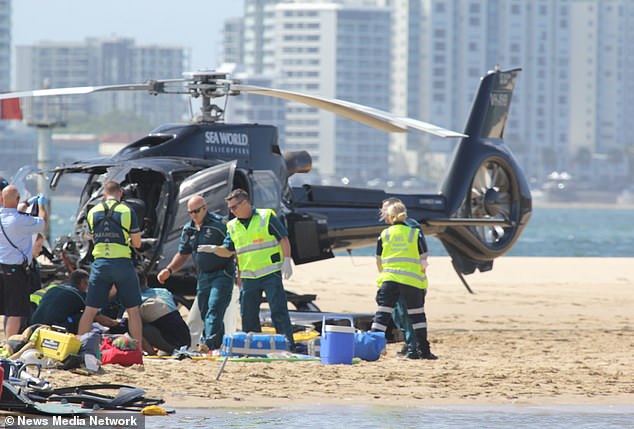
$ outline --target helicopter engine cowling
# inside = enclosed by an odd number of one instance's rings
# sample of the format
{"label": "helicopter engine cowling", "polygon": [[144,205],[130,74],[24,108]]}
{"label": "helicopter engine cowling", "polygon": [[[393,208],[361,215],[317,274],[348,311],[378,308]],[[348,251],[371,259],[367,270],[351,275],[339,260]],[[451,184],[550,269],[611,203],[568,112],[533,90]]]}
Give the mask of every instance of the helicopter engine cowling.
{"label": "helicopter engine cowling", "polygon": [[310,154],[306,151],[290,151],[283,154],[286,165],[288,177],[292,176],[293,174],[300,173],[306,173],[312,170],[312,158]]}

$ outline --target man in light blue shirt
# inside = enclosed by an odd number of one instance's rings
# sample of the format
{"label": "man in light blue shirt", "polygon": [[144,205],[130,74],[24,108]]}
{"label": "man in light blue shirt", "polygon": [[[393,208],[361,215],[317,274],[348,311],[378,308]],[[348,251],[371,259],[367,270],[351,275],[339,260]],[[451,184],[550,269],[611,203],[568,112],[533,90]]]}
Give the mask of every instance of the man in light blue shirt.
{"label": "man in light blue shirt", "polygon": [[0,264],[2,271],[0,278],[0,313],[6,316],[5,334],[7,339],[11,336],[19,333],[21,318],[30,316],[29,292],[29,277],[28,266],[31,262],[32,256],[33,234],[44,232],[47,224],[47,215],[45,206],[38,200],[39,217],[35,217],[17,211],[20,197],[18,190],[14,185],[8,185],[2,191],[3,202],[4,206],[0,211]]}

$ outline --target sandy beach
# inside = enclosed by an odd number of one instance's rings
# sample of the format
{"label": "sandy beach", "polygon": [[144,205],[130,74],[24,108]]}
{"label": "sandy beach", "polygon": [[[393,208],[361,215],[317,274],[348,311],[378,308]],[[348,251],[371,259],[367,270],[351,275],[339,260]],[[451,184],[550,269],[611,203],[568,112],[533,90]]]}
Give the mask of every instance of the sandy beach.
{"label": "sandy beach", "polygon": [[[362,362],[352,365],[324,365],[319,362],[228,362],[219,381],[214,381],[221,363],[207,360],[193,361],[146,360],[145,365],[127,368],[107,364],[103,375],[83,376],[63,371],[46,371],[43,375],[57,387],[106,382],[128,384],[146,389],[148,396],[163,397],[170,408],[272,406],[294,403],[359,403],[390,405],[579,404],[634,404],[634,258],[552,258],[504,257],[497,259],[491,272],[469,275],[467,280],[476,294],[471,295],[465,290],[446,257],[431,257],[429,270],[430,284],[426,307],[433,353],[440,357],[437,361],[407,360],[395,355],[403,343],[389,344],[385,355],[377,362]],[[376,270],[373,257],[338,257],[332,260],[294,267],[294,277],[286,283],[287,289],[299,293],[316,293],[318,306],[324,311],[343,312],[374,312]]]}

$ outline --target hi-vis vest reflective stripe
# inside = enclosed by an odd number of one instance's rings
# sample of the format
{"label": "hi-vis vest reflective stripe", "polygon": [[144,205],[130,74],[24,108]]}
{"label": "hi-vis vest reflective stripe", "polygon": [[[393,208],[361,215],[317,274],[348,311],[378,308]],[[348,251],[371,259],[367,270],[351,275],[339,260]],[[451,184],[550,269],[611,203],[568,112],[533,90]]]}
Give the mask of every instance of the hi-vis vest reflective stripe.
{"label": "hi-vis vest reflective stripe", "polygon": [[52,284],[44,288],[42,288],[30,294],[30,302],[36,304],[38,307],[43,297],[48,290],[59,285],[55,284]]}
{"label": "hi-vis vest reflective stripe", "polygon": [[[128,232],[131,225],[131,209],[124,204],[114,204],[118,201],[110,199],[104,202],[110,210],[114,206],[115,206],[111,213],[112,219],[108,220],[98,220],[97,224],[93,223],[98,212],[103,212],[105,217],[105,212],[103,203],[99,203],[90,210],[87,217],[87,220],[93,233],[94,248],[92,254],[94,258],[131,258],[131,251],[128,244],[129,236]],[[116,213],[120,215],[120,220],[115,218]]]}
{"label": "hi-vis vest reflective stripe", "polygon": [[394,281],[403,284],[423,289],[427,288],[428,284],[426,275],[422,270],[418,245],[418,229],[404,225],[398,224],[385,229],[381,234],[382,244],[382,252],[381,257],[382,269],[377,282],[379,286],[385,281]]}
{"label": "hi-vis vest reflective stripe", "polygon": [[[282,264],[282,249],[280,244],[276,237],[270,234],[268,230],[271,216],[274,212],[269,209],[256,209],[259,216],[252,218],[247,229],[237,218],[232,219],[227,225],[228,232],[234,244],[240,271],[240,277],[245,278],[255,279],[281,270]],[[271,257],[276,253],[279,255],[278,262],[272,262]]]}

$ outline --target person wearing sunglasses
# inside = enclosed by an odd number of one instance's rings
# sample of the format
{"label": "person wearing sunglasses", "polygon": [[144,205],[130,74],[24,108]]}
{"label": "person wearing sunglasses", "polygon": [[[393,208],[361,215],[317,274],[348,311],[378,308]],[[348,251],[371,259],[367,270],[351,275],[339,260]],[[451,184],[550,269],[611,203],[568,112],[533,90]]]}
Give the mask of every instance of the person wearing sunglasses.
{"label": "person wearing sunglasses", "polygon": [[162,285],[175,272],[182,268],[192,254],[198,271],[197,282],[197,302],[200,313],[204,320],[203,344],[211,351],[221,348],[224,331],[224,315],[230,303],[233,287],[235,271],[235,263],[232,255],[223,257],[210,253],[200,251],[201,246],[221,245],[227,236],[226,218],[209,211],[204,199],[199,195],[195,195],[188,200],[187,207],[191,220],[183,228],[178,250],[168,265],[158,273],[157,278]]}
{"label": "person wearing sunglasses", "polygon": [[252,207],[249,201],[249,194],[243,189],[235,189],[225,198],[228,208],[236,216],[227,225],[228,234],[222,246],[207,246],[198,250],[226,257],[236,253],[241,284],[240,302],[241,306],[242,330],[246,332],[261,332],[259,313],[263,291],[265,294],[270,308],[272,321],[277,333],[285,335],[291,344],[291,350],[294,350],[293,334],[282,277],[287,280],[292,275],[291,254],[288,232],[272,210]]}

